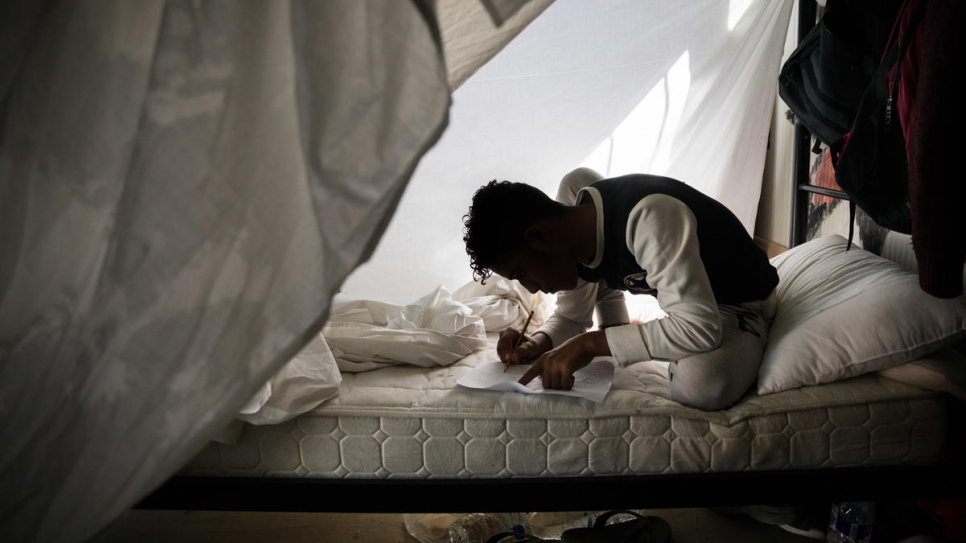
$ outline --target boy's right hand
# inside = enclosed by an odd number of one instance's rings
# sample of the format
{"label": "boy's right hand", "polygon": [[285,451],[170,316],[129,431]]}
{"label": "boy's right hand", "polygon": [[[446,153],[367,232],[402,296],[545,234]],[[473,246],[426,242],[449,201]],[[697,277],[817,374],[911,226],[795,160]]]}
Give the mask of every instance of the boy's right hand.
{"label": "boy's right hand", "polygon": [[[501,332],[497,345],[497,352],[501,362],[514,364],[527,363],[537,358],[549,349],[549,341],[539,341],[547,337],[543,334],[536,334],[529,336],[525,336],[518,347],[514,350],[514,347],[520,335],[520,331],[514,328],[510,327]],[[544,343],[548,343],[545,347]]]}

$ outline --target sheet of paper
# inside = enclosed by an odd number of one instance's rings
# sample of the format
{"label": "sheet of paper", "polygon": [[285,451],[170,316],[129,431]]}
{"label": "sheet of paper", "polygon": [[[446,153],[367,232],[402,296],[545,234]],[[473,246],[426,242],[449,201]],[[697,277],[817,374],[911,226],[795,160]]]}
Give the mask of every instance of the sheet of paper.
{"label": "sheet of paper", "polygon": [[574,373],[575,383],[571,390],[544,389],[540,377],[533,380],[525,386],[517,382],[532,365],[511,365],[504,373],[504,364],[498,361],[480,363],[470,372],[458,379],[457,383],[463,387],[510,392],[518,392],[530,394],[555,394],[585,398],[598,403],[603,400],[613,383],[614,365],[610,359],[597,357],[585,367]]}

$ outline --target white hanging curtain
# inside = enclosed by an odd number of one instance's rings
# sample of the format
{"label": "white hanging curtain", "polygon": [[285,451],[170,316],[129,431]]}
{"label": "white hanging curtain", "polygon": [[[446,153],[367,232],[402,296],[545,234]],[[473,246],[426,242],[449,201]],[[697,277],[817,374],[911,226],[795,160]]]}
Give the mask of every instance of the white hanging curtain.
{"label": "white hanging curtain", "polygon": [[559,180],[575,167],[588,166],[609,177],[631,173],[648,173],[674,176],[725,203],[753,233],[782,54],[794,0],[557,0],[500,52],[454,92],[450,126],[438,144],[424,157],[372,259],[353,273],[343,287],[346,296],[406,303],[442,284],[454,292],[473,279],[462,240],[462,215],[467,212],[473,191],[494,178],[528,182],[555,196]]}
{"label": "white hanging curtain", "polygon": [[[0,10],[0,295],[0,541],[79,541],[88,538],[173,473],[222,428],[272,375],[322,330],[332,297],[349,272],[372,253],[420,157],[435,143],[448,123],[451,83],[475,71],[473,61],[460,62],[462,76],[446,71],[433,0],[293,0],[260,2],[161,0],[88,2],[8,0]],[[498,49],[540,11],[519,0],[476,4],[467,19],[485,21],[489,30],[475,39]],[[444,2],[443,11],[451,17],[459,2]],[[496,30],[503,17],[512,17],[505,30]]]}

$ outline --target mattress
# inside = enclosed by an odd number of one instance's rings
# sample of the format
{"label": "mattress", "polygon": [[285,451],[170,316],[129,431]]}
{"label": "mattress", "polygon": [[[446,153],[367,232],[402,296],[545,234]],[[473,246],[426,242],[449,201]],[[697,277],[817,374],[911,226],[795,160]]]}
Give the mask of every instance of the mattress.
{"label": "mattress", "polygon": [[480,362],[495,360],[495,335],[489,336],[489,346],[449,366],[430,369],[401,365],[344,376],[339,396],[286,423],[261,426],[246,424],[234,443],[212,442],[182,469],[181,475],[247,477],[452,479],[662,474],[864,466],[929,463],[941,458],[946,430],[946,398],[942,393],[887,379],[872,373],[841,381],[759,396],[753,392],[728,410],[708,412],[682,406],[670,400],[666,363],[650,361],[616,369],[612,386],[603,402],[551,394],[541,395],[471,389],[457,385],[457,380]]}

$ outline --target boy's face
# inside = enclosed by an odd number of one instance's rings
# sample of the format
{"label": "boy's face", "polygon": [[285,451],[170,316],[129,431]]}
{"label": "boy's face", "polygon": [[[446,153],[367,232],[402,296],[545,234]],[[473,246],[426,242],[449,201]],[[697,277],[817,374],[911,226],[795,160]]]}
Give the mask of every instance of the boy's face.
{"label": "boy's face", "polygon": [[504,262],[492,267],[492,271],[505,278],[519,281],[523,287],[532,293],[540,292],[549,293],[555,293],[562,290],[570,290],[576,287],[578,278],[577,269],[577,263],[568,258],[565,252],[549,247],[536,248],[532,246],[515,253]]}

